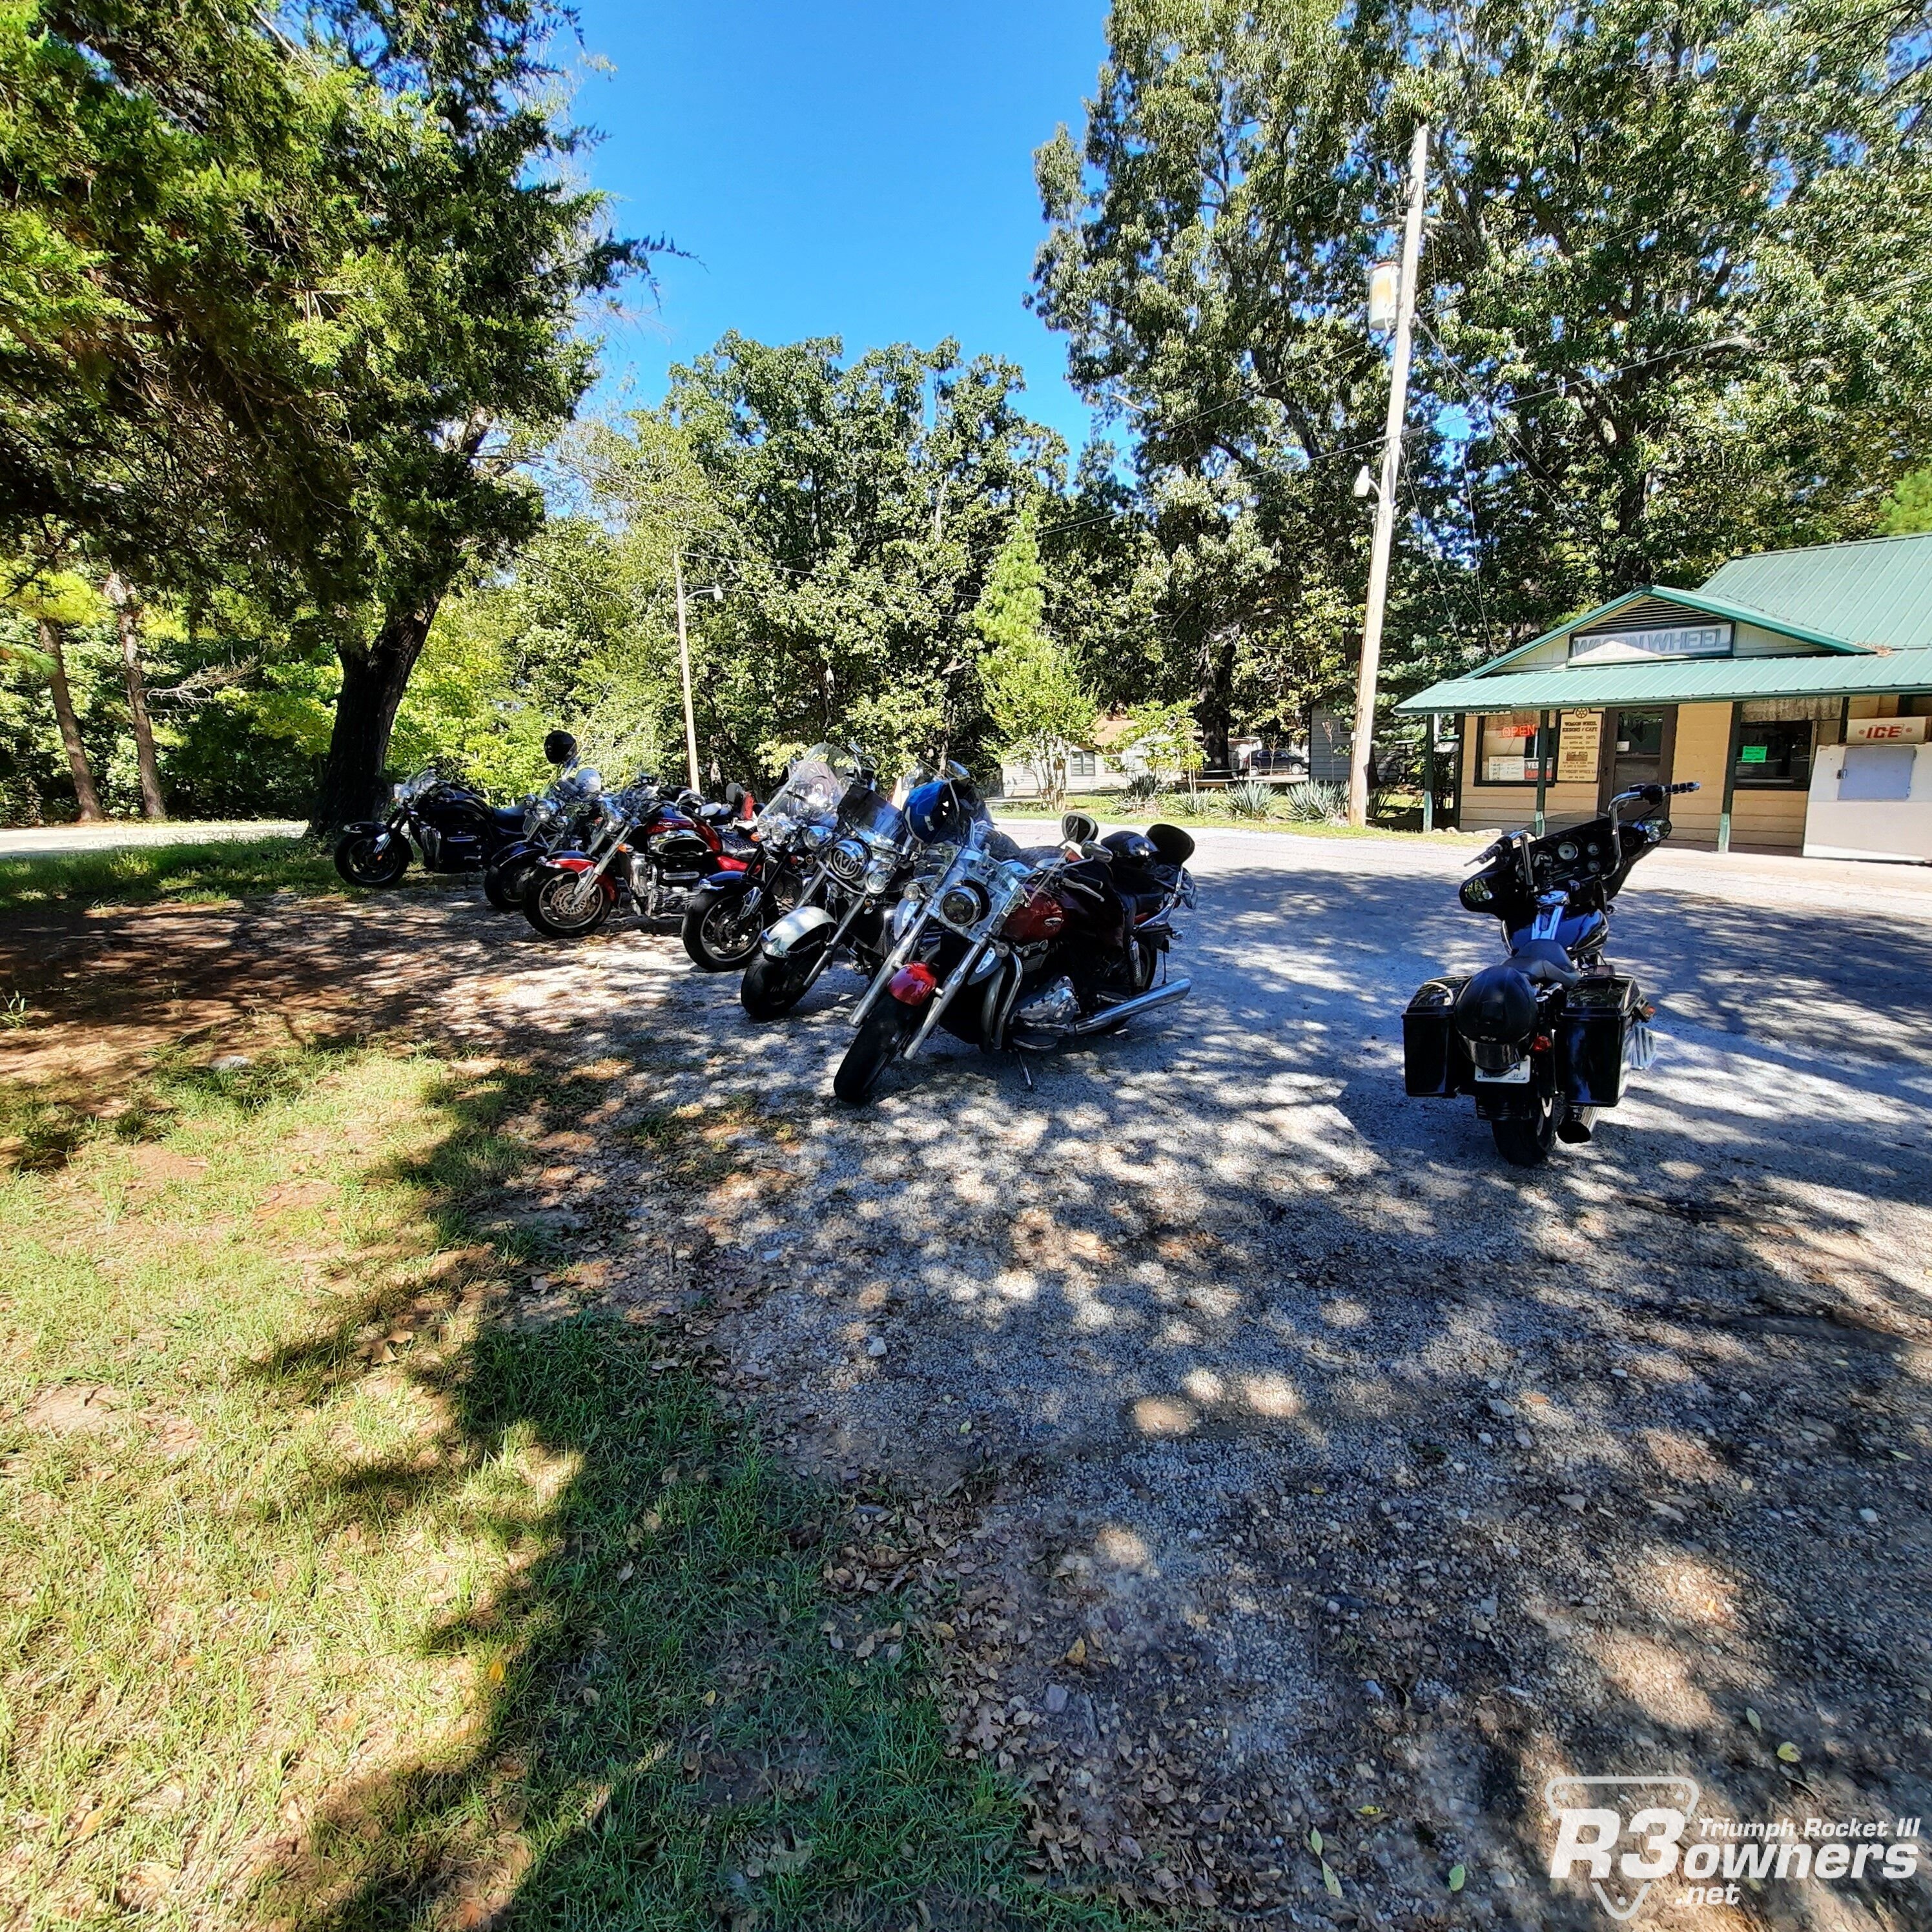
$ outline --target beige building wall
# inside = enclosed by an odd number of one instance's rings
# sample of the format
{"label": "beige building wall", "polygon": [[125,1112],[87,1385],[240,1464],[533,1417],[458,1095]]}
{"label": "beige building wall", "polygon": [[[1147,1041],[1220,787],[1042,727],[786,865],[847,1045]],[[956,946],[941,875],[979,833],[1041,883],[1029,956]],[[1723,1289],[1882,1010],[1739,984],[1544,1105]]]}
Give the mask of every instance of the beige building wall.
{"label": "beige building wall", "polygon": [[[1723,805],[1726,760],[1729,753],[1732,706],[1726,701],[1678,705],[1671,782],[1696,782],[1701,790],[1670,800],[1673,844],[1714,850]],[[1804,790],[1742,788],[1734,793],[1731,842],[1738,849],[1795,853],[1802,851],[1808,796]],[[1516,830],[1534,825],[1535,785],[1487,785],[1478,783],[1480,739],[1478,722],[1473,714],[1464,722],[1461,824],[1467,831]],[[1552,830],[1595,816],[1599,795],[1594,784],[1551,784],[1545,790],[1545,824]],[[1896,715],[1896,699],[1853,700],[1852,716]],[[1819,744],[1838,742],[1839,729],[1834,720],[1818,726]]]}
{"label": "beige building wall", "polygon": [[[1463,721],[1461,780],[1462,825],[1466,830],[1512,831],[1534,825],[1537,789],[1533,781],[1523,784],[1495,785],[1479,783],[1480,719],[1473,713]],[[1588,819],[1597,814],[1598,791],[1595,784],[1552,784],[1546,787],[1545,803],[1546,824],[1550,829]]]}

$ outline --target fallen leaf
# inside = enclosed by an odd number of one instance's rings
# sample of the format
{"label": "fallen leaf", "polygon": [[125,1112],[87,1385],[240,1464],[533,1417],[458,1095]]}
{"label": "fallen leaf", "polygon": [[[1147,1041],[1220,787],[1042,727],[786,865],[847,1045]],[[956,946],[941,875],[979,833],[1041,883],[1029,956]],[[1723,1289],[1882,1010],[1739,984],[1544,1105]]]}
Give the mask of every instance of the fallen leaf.
{"label": "fallen leaf", "polygon": [[1324,1847],[1323,1837],[1318,1828],[1311,1826],[1309,1832],[1307,1842],[1310,1850],[1318,1856],[1322,1853]]}
{"label": "fallen leaf", "polygon": [[485,1668],[486,1681],[493,1686],[501,1685],[505,1680],[506,1668],[502,1660],[497,1659],[490,1661]]}
{"label": "fallen leaf", "polygon": [[1064,1661],[1076,1666],[1082,1664],[1086,1661],[1087,1648],[1084,1636],[1076,1638],[1065,1654]]}
{"label": "fallen leaf", "polygon": [[1451,1868],[1448,1876],[1448,1888],[1451,1894],[1459,1892],[1462,1889],[1466,1880],[1466,1868],[1462,1864],[1459,1863]]}
{"label": "fallen leaf", "polygon": [[1762,1724],[1760,1714],[1753,1708],[1747,1706],[1744,1713],[1748,1722],[1754,1732],[1762,1732]]}
{"label": "fallen leaf", "polygon": [[1331,1895],[1338,1898],[1342,1896],[1342,1887],[1338,1876],[1324,1859],[1321,1862],[1324,1886]]}
{"label": "fallen leaf", "polygon": [[1798,1747],[1787,1741],[1778,1745],[1775,1754],[1779,1760],[1787,1763],[1796,1763],[1800,1760],[1802,1754]]}

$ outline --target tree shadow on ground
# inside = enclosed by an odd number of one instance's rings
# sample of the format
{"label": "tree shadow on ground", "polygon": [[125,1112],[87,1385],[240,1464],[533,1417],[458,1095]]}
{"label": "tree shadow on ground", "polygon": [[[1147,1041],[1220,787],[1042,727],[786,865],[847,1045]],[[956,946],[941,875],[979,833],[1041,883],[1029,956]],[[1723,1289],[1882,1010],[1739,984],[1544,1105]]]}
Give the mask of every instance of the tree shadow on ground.
{"label": "tree shadow on ground", "polygon": [[290,1402],[312,1403],[372,1370],[369,1349],[413,1306],[428,1346],[372,1372],[406,1377],[438,1405],[443,1424],[434,1444],[334,1473],[288,1507],[313,1508],[337,1528],[480,1543],[502,1553],[501,1583],[422,1630],[423,1646],[463,1669],[471,1714],[461,1732],[333,1790],[260,1878],[253,1908],[275,1924],[344,1932],[403,1927],[575,1924],[645,1928],[1113,1923],[1106,1916],[1022,1882],[1012,1850],[1022,1813],[1007,1781],[950,1757],[916,1637],[886,1598],[856,1610],[827,1601],[823,1574],[844,1523],[832,1500],[796,1481],[765,1453],[751,1419],[725,1413],[690,1342],[596,1312],[536,1323],[510,1318],[503,1284],[532,1258],[526,1241],[478,1242],[474,1216],[497,1184],[532,1160],[530,1143],[502,1131],[513,1108],[579,1130],[614,1111],[594,1081],[493,1073],[448,1086],[437,1144],[387,1178],[416,1187],[428,1220],[441,1294],[430,1313],[395,1282],[392,1256],[357,1256],[344,1272],[369,1282],[326,1327],[291,1341],[258,1371]]}
{"label": "tree shadow on ground", "polygon": [[[1494,956],[1493,929],[1459,911],[1443,881],[1258,870],[1204,884],[1194,999],[1147,1030],[1020,1071],[953,1048],[895,1076],[861,1130],[824,1105],[822,1076],[844,1043],[830,1005],[786,1035],[746,1030],[701,986],[693,1004],[812,1128],[790,1186],[712,1225],[718,1240],[785,1253],[784,1281],[734,1324],[728,1345],[837,1466],[957,1467],[956,1417],[1000,1480],[988,1512],[1006,1557],[999,1604],[1040,1608],[1054,1632],[1000,1687],[1036,1702],[1052,1652],[1077,1634],[1108,1661],[1082,1678],[1110,1778],[1067,1718],[1059,1764],[1092,1772],[1089,1814],[1215,1857],[1276,1864],[1316,1821],[1351,1891],[1422,1914],[1462,1857],[1498,1913],[1542,1927],[1597,1908],[1550,1895],[1541,1785],[1556,1772],[1691,1771],[1724,1806],[1924,1810],[1928,1536],[1913,1472],[1932,1446],[1923,1258],[1932,1239],[1923,1074],[1874,1044],[1918,1037],[1932,931],[1699,903],[1630,908],[1612,956],[1713,1011],[1670,1022],[1665,1059],[1585,1148],[1528,1175],[1502,1166],[1466,1102],[1408,1101],[1400,1090],[1401,1005],[1433,972]],[[1149,1801],[1176,1697],[1210,1724],[1189,1743],[1219,1834],[1205,1839],[1175,1772],[1168,1800]],[[1780,948],[1790,963],[1770,1008],[1750,993]],[[889,1345],[881,1366],[846,1367],[864,1333]],[[1318,1904],[1322,1886],[1306,1858],[1294,1883]],[[710,1072],[675,1090],[701,1106]],[[1774,1748],[1798,1749],[1804,1786]]]}

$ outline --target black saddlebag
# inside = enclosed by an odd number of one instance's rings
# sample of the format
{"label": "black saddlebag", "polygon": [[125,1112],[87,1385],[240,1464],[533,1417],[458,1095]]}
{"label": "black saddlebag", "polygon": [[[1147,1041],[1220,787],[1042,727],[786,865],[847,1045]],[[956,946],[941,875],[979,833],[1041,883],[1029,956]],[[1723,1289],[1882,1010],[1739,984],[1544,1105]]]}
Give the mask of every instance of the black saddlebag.
{"label": "black saddlebag", "polygon": [[1419,989],[1403,1013],[1403,1028],[1406,1091],[1411,1096],[1447,1096],[1472,1090],[1474,1072],[1465,1042],[1453,1028],[1452,1017],[1457,994],[1466,981],[1462,977],[1432,980]]}
{"label": "black saddlebag", "polygon": [[1622,1098],[1627,1065],[1648,1064],[1648,1016],[1640,989],[1634,980],[1618,974],[1587,976],[1566,993],[1560,1025],[1558,1073],[1564,1097],[1576,1106],[1614,1107]]}

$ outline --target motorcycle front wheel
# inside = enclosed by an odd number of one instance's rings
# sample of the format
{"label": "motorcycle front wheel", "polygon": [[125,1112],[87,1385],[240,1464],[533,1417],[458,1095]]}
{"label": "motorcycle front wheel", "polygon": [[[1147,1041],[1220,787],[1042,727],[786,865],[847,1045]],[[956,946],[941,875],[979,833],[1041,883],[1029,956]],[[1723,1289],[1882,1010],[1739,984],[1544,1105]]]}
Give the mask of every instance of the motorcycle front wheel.
{"label": "motorcycle front wheel", "polygon": [[527,855],[500,866],[494,864],[486,868],[482,881],[488,902],[497,910],[507,913],[523,910],[528,888],[539,860]]}
{"label": "motorcycle front wheel", "polygon": [[394,885],[403,878],[410,862],[410,852],[406,842],[399,836],[392,836],[386,850],[376,850],[376,833],[354,832],[346,835],[334,848],[334,862],[339,874],[350,885],[379,889]]}
{"label": "motorcycle front wheel", "polygon": [[811,962],[773,959],[761,953],[748,965],[741,987],[741,1005],[754,1021],[766,1022],[782,1017],[790,1011],[803,994]]}
{"label": "motorcycle front wheel", "polygon": [[550,938],[569,938],[585,935],[604,923],[611,909],[612,901],[597,883],[586,886],[583,875],[571,871],[543,874],[533,881],[522,904],[526,916],[536,929]]}
{"label": "motorcycle front wheel", "polygon": [[726,971],[742,966],[756,950],[764,930],[764,895],[752,890],[732,897],[699,902],[686,911],[682,926],[682,940],[688,955],[701,970],[710,972]]}
{"label": "motorcycle front wheel", "polygon": [[859,1028],[834,1077],[836,1097],[850,1106],[863,1105],[872,1098],[886,1070],[898,1057],[917,1024],[918,1012],[887,996],[878,1004]]}
{"label": "motorcycle front wheel", "polygon": [[1496,1118],[1491,1122],[1496,1150],[1508,1163],[1528,1169],[1546,1162],[1556,1138],[1558,1108],[1554,1094],[1540,1094],[1534,1097],[1537,1111],[1528,1118]]}

